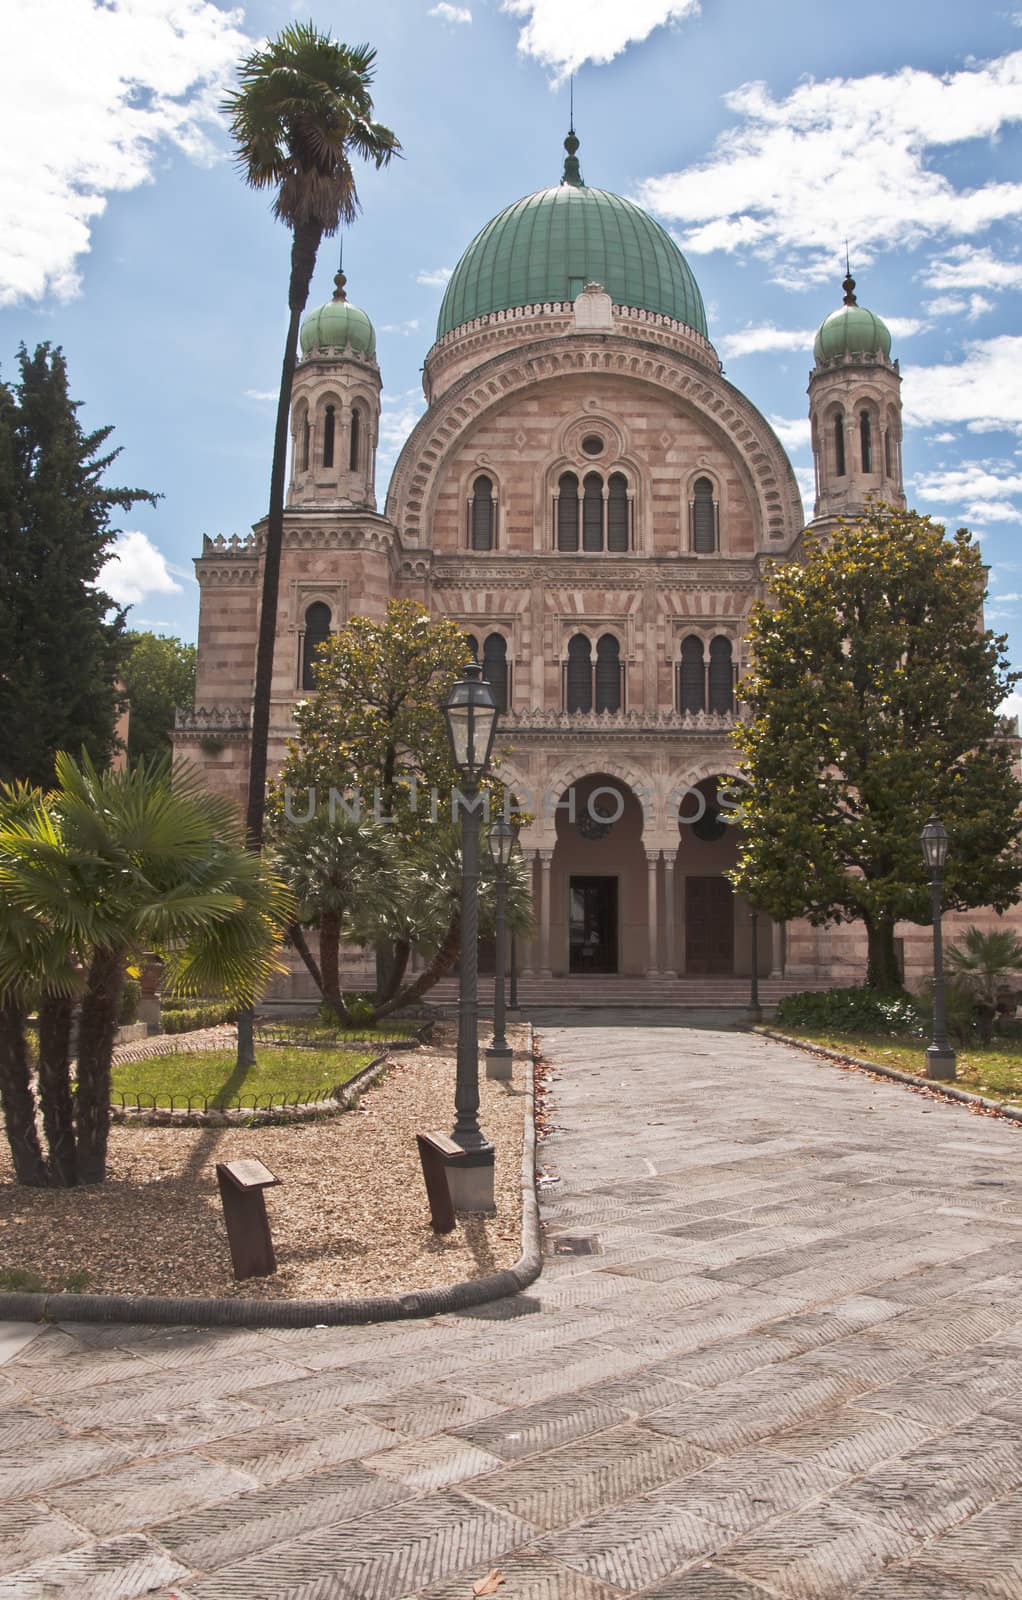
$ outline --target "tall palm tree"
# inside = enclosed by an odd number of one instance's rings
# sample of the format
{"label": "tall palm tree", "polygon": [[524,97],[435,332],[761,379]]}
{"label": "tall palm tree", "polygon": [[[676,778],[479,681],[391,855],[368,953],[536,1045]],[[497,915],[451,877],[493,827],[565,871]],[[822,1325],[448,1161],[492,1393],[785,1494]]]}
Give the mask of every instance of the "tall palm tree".
{"label": "tall palm tree", "polygon": [[[276,951],[294,912],[290,893],[245,846],[232,806],[183,773],[172,784],[169,760],[123,772],[98,772],[86,757],[79,766],[63,753],[56,758],[58,788],[0,827],[0,897],[14,920],[34,931],[27,939],[0,938],[0,1002],[18,1004],[34,989],[44,996],[68,994],[72,982],[65,969],[78,957],[81,998],[74,1105],[74,1171],[58,1170],[51,1144],[51,1176],[54,1182],[100,1182],[105,1175],[112,1053],[126,965],[151,950],[165,958],[167,989],[187,994],[220,990],[249,1005],[278,967]],[[47,1075],[40,1064],[39,1084],[45,1102],[48,1084],[67,1080],[66,1036],[56,1030]],[[51,949],[36,934],[47,929],[54,941]]]}
{"label": "tall palm tree", "polygon": [[[274,190],[273,212],[293,233],[289,289],[290,318],[284,352],[275,428],[253,700],[246,826],[250,849],[260,849],[263,837],[270,703],[283,528],[289,409],[300,325],[321,240],[355,218],[359,204],[352,158],[356,155],[383,168],[401,148],[394,132],[373,120],[372,86],[376,51],[368,45],[346,46],[308,23],[294,23],[244,61],[240,70],[240,87],[224,101],[243,174],[250,187]],[[251,1012],[239,1021],[239,1065],[252,1060]]]}
{"label": "tall palm tree", "polygon": [[986,932],[976,926],[970,926],[959,941],[946,951],[945,964],[951,980],[971,996],[979,1024],[982,1039],[987,1043],[992,1039],[999,1001],[1004,990],[1019,987],[1019,975],[1022,970],[1022,940],[1009,929],[997,929]]}

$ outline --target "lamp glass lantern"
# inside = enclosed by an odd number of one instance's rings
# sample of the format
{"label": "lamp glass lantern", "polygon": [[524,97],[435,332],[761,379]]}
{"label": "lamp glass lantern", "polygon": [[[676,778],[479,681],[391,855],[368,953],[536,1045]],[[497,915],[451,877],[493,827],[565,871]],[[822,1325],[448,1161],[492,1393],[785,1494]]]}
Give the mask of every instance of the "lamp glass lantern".
{"label": "lamp glass lantern", "polygon": [[448,735],[455,764],[464,778],[473,783],[478,782],[489,765],[496,728],[498,711],[490,686],[482,677],[482,667],[477,663],[470,663],[465,670],[464,676],[453,685],[444,707]]}
{"label": "lamp glass lantern", "polygon": [[946,862],[948,850],[948,833],[937,817],[933,814],[924,827],[921,836],[922,851],[925,864],[932,874],[943,870]]}
{"label": "lamp glass lantern", "polygon": [[503,872],[509,864],[516,837],[516,831],[506,819],[501,818],[490,827],[487,840],[489,852],[494,865]]}

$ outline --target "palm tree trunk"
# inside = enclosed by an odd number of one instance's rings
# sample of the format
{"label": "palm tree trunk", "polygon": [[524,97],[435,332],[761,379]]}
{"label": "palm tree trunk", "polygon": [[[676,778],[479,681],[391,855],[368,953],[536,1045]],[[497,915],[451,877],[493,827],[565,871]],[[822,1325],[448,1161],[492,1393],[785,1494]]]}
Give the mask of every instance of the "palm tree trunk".
{"label": "palm tree trunk", "polygon": [[899,991],[902,986],[902,978],[898,965],[894,940],[894,919],[882,918],[874,922],[866,921],[868,944],[867,973],[867,986],[883,992]]}
{"label": "palm tree trunk", "polygon": [[386,943],[386,959],[381,963],[380,956],[382,947],[377,945],[377,1003],[382,1004],[389,1000],[397,993],[404,978],[411,952],[411,944],[406,940],[394,940]]}
{"label": "palm tree trunk", "polygon": [[0,1094],[5,1130],[11,1151],[16,1180],[25,1186],[41,1187],[47,1184],[47,1172],[36,1124],[36,1105],[32,1087],[25,1037],[25,1010],[8,999],[0,1007]]}
{"label": "palm tree trunk", "polygon": [[400,1008],[415,1002],[453,969],[458,957],[460,945],[460,912],[452,921],[443,942],[427,967],[409,986],[386,1002],[375,1007],[374,1020],[387,1015]]}
{"label": "palm tree trunk", "polygon": [[77,1168],[75,1142],[74,1107],[70,1079],[70,1042],[73,1004],[70,997],[51,995],[44,997],[39,1009],[39,1059],[38,1074],[39,1094],[48,1149],[51,1180],[58,1186],[68,1187],[77,1184]]}
{"label": "palm tree trunk", "polygon": [[[292,244],[289,290],[290,317],[283,359],[275,428],[266,537],[264,553],[258,639],[253,693],[246,826],[249,849],[259,852],[263,840],[271,694],[284,523],[284,508],[290,402],[296,362],[301,315],[305,308],[322,232],[317,225],[306,224],[296,227]],[[249,1006],[239,1013],[237,1066],[246,1067],[254,1063],[253,1008]]]}
{"label": "palm tree trunk", "polygon": [[97,1183],[104,1181],[110,1118],[110,1092],[111,1066],[120,997],[124,979],[124,959],[122,953],[106,948],[95,951],[90,965],[80,1011],[78,1036],[77,1147],[78,1178],[80,1183]]}

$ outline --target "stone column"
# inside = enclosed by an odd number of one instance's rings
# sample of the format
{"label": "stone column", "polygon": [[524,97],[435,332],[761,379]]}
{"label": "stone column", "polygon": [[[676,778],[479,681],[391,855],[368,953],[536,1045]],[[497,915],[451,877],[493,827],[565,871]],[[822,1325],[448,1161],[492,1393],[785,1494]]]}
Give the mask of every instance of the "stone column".
{"label": "stone column", "polygon": [[551,873],[553,849],[538,849],[537,854],[541,868],[540,889],[540,928],[539,932],[540,954],[540,975],[546,977],[551,976],[550,939],[551,901]]}
{"label": "stone column", "polygon": [[658,974],[658,926],[657,903],[657,877],[659,850],[646,850],[647,866],[648,926],[648,956],[647,971],[648,975]]}
{"label": "stone column", "polygon": [[770,976],[780,977],[784,975],[784,923],[780,921],[773,921],[772,928],[771,963]]}
{"label": "stone column", "polygon": [[676,975],[677,967],[675,955],[675,884],[674,879],[675,853],[665,849],[664,854],[664,971],[670,975]]}

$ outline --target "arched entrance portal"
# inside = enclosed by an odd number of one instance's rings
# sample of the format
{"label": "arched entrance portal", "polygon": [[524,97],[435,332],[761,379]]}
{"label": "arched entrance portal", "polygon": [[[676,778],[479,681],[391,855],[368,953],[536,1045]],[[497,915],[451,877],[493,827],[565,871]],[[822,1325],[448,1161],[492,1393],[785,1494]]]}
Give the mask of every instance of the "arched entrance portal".
{"label": "arched entrance portal", "polygon": [[556,821],[556,841],[551,865],[550,964],[553,975],[597,976],[618,973],[640,975],[650,968],[647,924],[647,872],[643,838],[643,807],[627,782],[607,774],[594,773],[573,782],[560,798]]}
{"label": "arched entrance portal", "polygon": [[[740,787],[736,779],[714,776],[702,780],[685,794],[679,807],[679,846],[675,866],[676,925],[679,930],[678,971],[692,978],[749,975],[752,964],[751,910],[743,897],[735,894],[726,875],[737,863],[740,829],[733,819],[739,802]],[[772,923],[765,916],[760,918],[757,964],[762,976],[771,971]]]}

